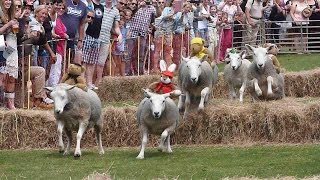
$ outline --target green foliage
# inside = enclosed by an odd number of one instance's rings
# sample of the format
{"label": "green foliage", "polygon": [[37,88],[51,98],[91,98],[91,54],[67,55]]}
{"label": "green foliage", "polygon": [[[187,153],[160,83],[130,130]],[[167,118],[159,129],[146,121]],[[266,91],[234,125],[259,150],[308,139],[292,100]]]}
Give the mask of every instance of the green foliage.
{"label": "green foliage", "polygon": [[[314,69],[320,67],[320,59],[319,61],[320,54],[300,54],[302,55],[296,54],[287,54],[285,55],[279,55],[277,56],[279,61],[281,65],[281,67],[285,68],[287,72],[292,71],[298,71],[309,70]],[[219,70],[221,72],[223,72],[224,66],[223,62],[222,64],[218,64]]]}
{"label": "green foliage", "polygon": [[141,179],[164,178],[171,179],[175,178],[184,179],[219,179],[223,177],[234,177],[253,176],[263,178],[267,178],[281,176],[287,176],[306,177],[320,174],[320,156],[319,145],[300,145],[270,146],[265,146],[236,147],[206,146],[173,147],[174,152],[169,154],[158,152],[154,147],[148,147],[146,151],[144,160],[136,160],[135,158],[138,154],[138,149],[127,148],[107,149],[105,156],[99,156],[96,150],[83,150],[83,155],[79,160],[75,160],[72,155],[68,156],[63,156],[56,151],[48,150],[28,150],[0,151],[0,179],[81,179],[96,171],[102,173],[108,172],[116,179]]}

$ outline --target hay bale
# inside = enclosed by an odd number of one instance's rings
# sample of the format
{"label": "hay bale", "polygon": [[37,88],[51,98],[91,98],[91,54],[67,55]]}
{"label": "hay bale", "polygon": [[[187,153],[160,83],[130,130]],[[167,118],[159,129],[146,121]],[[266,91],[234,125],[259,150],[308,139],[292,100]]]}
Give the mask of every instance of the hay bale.
{"label": "hay bale", "polygon": [[[182,144],[186,145],[199,144],[260,143],[270,142],[271,143],[303,143],[320,141],[320,123],[319,119],[320,115],[320,103],[319,99],[311,98],[284,98],[283,100],[257,103],[246,103],[242,104],[232,101],[223,100],[216,104],[209,104],[205,111],[200,113],[192,112],[188,120],[182,120],[180,125],[172,137],[172,144]],[[55,120],[51,111],[34,111],[22,110],[12,111],[0,110],[0,149],[33,148],[57,148],[57,136]],[[108,107],[104,109],[104,125],[102,134],[103,146],[108,147],[132,146],[136,147],[140,145],[140,137],[135,116],[137,107],[126,107],[120,108]],[[96,145],[94,132],[92,128],[84,134],[82,144],[83,147],[91,147]],[[148,145],[157,145],[159,137],[151,135]]]}
{"label": "hay bale", "polygon": [[[137,102],[141,100],[143,96],[141,89],[147,87],[151,83],[159,80],[159,75],[142,75],[144,76],[121,77],[109,77],[111,76],[104,77],[103,81],[99,85],[98,94],[102,101],[132,101]],[[297,72],[293,72],[285,73],[285,92],[286,96],[299,97],[311,96],[312,97],[320,97],[320,92],[317,85],[320,83],[320,69],[316,69],[314,70]],[[228,88],[223,78],[223,73],[219,73],[218,83],[214,86],[213,91],[213,98],[228,98]],[[173,83],[177,84],[177,77],[173,78]],[[249,97],[247,94],[245,97]]]}

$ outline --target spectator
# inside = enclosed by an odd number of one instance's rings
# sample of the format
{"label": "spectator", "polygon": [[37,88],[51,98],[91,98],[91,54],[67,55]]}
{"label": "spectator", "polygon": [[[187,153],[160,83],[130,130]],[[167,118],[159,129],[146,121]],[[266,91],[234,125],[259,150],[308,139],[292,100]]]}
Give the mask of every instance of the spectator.
{"label": "spectator", "polygon": [[234,20],[233,37],[233,46],[236,47],[240,48],[242,45],[243,41],[243,37],[242,33],[243,35],[244,25],[244,13],[242,11],[238,11],[235,15]]}
{"label": "spectator", "polygon": [[153,23],[155,29],[154,36],[154,52],[152,66],[151,72],[154,73],[156,73],[160,72],[159,69],[158,64],[159,66],[160,54],[162,55],[161,59],[164,59],[163,54],[163,47],[164,35],[163,28],[161,28],[160,24],[162,20],[161,16],[162,12],[165,7],[165,1],[163,0],[158,0],[156,8],[155,20],[154,25]]}
{"label": "spectator", "polygon": [[[77,50],[81,50],[82,48],[84,36],[85,21],[87,12],[87,8],[85,4],[80,0],[63,0],[63,1],[65,5],[66,11],[61,17],[61,19],[63,23],[66,27],[69,38],[74,40],[69,40],[67,44],[67,49],[71,49],[72,50],[71,57],[71,63],[73,60],[74,56],[75,44],[77,48]],[[79,40],[75,41],[76,35],[78,32],[78,39]],[[75,62],[78,63],[82,63],[80,62]]]}
{"label": "spectator", "polygon": [[104,7],[101,3],[100,0],[93,0],[92,3],[93,7],[93,11],[88,11],[87,18],[88,28],[87,26],[85,40],[83,46],[82,52],[83,56],[83,61],[84,65],[86,68],[85,76],[87,85],[88,88],[93,89],[97,89],[96,85],[93,82],[93,76],[96,66],[97,63],[99,59],[100,47],[100,40],[99,40],[102,22],[104,11]]}
{"label": "spectator", "polygon": [[[57,60],[53,65],[52,63],[48,81],[48,86],[50,86],[52,87],[58,84],[61,76],[62,65],[62,61],[64,56],[65,48],[65,40],[58,40],[57,43],[56,54]],[[68,39],[67,31],[66,27],[63,23],[61,19],[61,17],[65,12],[65,8],[63,3],[62,0],[58,0],[57,2],[57,6],[55,11],[57,12],[56,24],[54,28],[54,32],[57,38],[60,39]]]}
{"label": "spectator", "polygon": [[5,78],[5,88],[4,86],[5,92],[4,96],[5,98],[5,106],[9,109],[15,109],[14,103],[15,95],[15,82],[18,77],[18,57],[17,44],[16,35],[14,31],[13,32],[13,27],[19,26],[15,16],[16,11],[14,3],[10,0],[4,0],[0,2],[0,6],[3,12],[1,17],[0,26],[0,33],[5,35],[7,49],[0,54],[0,62],[1,60],[0,69],[0,84],[2,87]]}
{"label": "spectator", "polygon": [[193,6],[194,16],[194,25],[193,23],[195,34],[197,37],[201,37],[204,41],[205,39],[205,46],[208,46],[208,28],[207,24],[208,24],[207,18],[209,18],[209,13],[200,2],[196,2],[194,8]]}
{"label": "spectator", "polygon": [[127,75],[130,70],[130,58],[128,54],[128,50],[127,41],[128,32],[130,25],[130,23],[129,23],[132,16],[132,12],[130,8],[124,10],[125,14],[125,23],[122,29],[120,29],[122,34],[124,47],[124,53],[122,57],[125,62],[125,74]]}
{"label": "spectator", "polygon": [[294,40],[295,49],[300,53],[298,54],[303,54],[306,50],[307,38],[305,32],[306,34],[306,26],[310,23],[308,22],[309,18],[307,18],[302,15],[302,11],[306,8],[309,7],[307,3],[303,0],[297,0],[299,1],[294,1],[292,5],[290,10],[290,14],[293,20],[293,24],[294,32],[297,33],[293,36],[295,37]]}
{"label": "spectator", "polygon": [[[142,75],[144,73],[143,68],[143,63],[145,55],[146,45],[146,40],[149,28],[150,25],[153,20],[154,16],[156,12],[154,7],[151,5],[149,0],[144,0],[146,1],[141,1],[139,5],[140,5],[137,11],[133,16],[130,22],[130,26],[129,31],[130,38],[128,41],[128,51],[130,54],[133,71],[132,74],[138,74]],[[137,50],[136,52],[138,45],[139,47],[139,59],[137,56]],[[140,36],[140,44],[138,44],[138,36]],[[138,58],[139,60],[139,67],[138,66]]]}
{"label": "spectator", "polygon": [[116,7],[120,12],[124,10],[126,8],[127,4],[127,0],[118,0],[118,2],[116,6]]}
{"label": "spectator", "polygon": [[257,37],[260,26],[261,20],[263,18],[263,14],[262,13],[264,9],[262,0],[248,0],[245,7],[245,13],[247,21],[246,24],[247,24],[245,36],[245,43],[248,43],[252,45],[256,44]]}
{"label": "spectator", "polygon": [[[123,39],[122,42],[115,42],[112,50],[115,66],[115,75],[119,74],[120,76],[124,76],[125,74],[125,62],[122,58],[122,56],[124,53],[124,45],[125,41]],[[124,20],[120,20],[119,23],[119,27],[122,34],[122,37],[125,37],[126,35],[126,30],[124,26],[125,22]]]}
{"label": "spectator", "polygon": [[218,46],[218,41],[219,37],[217,31],[217,23],[218,19],[217,12],[217,6],[214,5],[210,7],[210,15],[208,25],[209,44],[208,50],[214,55],[215,62],[218,59],[215,52],[216,50],[217,44]]}
{"label": "spectator", "polygon": [[172,47],[173,49],[173,63],[174,63],[178,66],[180,65],[181,57],[182,53],[183,54],[182,50],[184,49],[184,53],[186,57],[187,52],[188,38],[189,40],[188,33],[185,33],[190,29],[192,29],[192,21],[193,21],[191,13],[190,15],[191,7],[192,9],[191,4],[187,3],[184,3],[181,12],[177,12],[176,19],[175,30],[174,30]]}
{"label": "spectator", "polygon": [[122,41],[122,36],[119,27],[120,16],[119,11],[116,7],[112,6],[112,0],[106,0],[106,5],[104,6],[104,10],[99,39],[101,44],[100,43],[100,48],[97,66],[96,69],[97,74],[96,83],[98,83],[101,81],[105,64],[110,51],[110,44],[111,30],[113,26],[115,32],[118,36],[116,40],[120,42]]}
{"label": "spectator", "polygon": [[274,41],[272,43],[278,44],[279,43],[279,39],[281,24],[282,23],[278,21],[284,21],[286,20],[285,15],[286,14],[285,9],[281,7],[281,0],[275,0],[274,4],[272,7],[271,12],[269,18],[269,19],[271,22],[271,27],[270,31],[271,37],[270,39]]}
{"label": "spectator", "polygon": [[309,44],[309,48],[311,47],[312,50],[319,50],[320,44],[320,43],[316,42],[317,41],[318,41],[320,37],[318,32],[320,32],[320,7],[319,3],[320,3],[318,0],[309,0],[307,1],[310,7],[313,11],[312,10],[312,14],[309,18],[310,20],[308,32],[310,33],[308,40],[310,42]]}

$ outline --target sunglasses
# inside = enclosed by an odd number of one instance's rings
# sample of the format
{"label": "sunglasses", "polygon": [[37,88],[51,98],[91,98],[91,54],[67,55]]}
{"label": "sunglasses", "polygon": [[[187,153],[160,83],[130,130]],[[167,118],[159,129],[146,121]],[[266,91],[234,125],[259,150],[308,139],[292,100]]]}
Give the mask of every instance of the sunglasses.
{"label": "sunglasses", "polygon": [[20,9],[22,6],[23,5],[15,5],[17,6],[15,7]]}
{"label": "sunglasses", "polygon": [[50,3],[46,3],[46,5],[52,5],[51,1]]}
{"label": "sunglasses", "polygon": [[87,15],[88,20],[89,19],[93,19],[95,17]]}
{"label": "sunglasses", "polygon": [[164,2],[158,2],[158,4],[164,4]]}
{"label": "sunglasses", "polygon": [[127,3],[120,2],[119,1],[120,5],[125,6],[126,4]]}
{"label": "sunglasses", "polygon": [[59,9],[64,10],[65,10],[65,7],[62,7]]}
{"label": "sunglasses", "polygon": [[136,6],[138,4],[134,3],[130,3],[130,5],[135,5]]}

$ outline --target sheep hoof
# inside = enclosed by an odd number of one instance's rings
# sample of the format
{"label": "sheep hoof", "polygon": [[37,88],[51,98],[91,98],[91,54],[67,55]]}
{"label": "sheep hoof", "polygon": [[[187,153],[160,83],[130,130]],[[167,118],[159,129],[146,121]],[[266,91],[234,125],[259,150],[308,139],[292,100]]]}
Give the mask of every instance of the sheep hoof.
{"label": "sheep hoof", "polygon": [[167,149],[166,152],[168,153],[172,153],[173,152],[172,149]]}
{"label": "sheep hoof", "polygon": [[69,151],[64,151],[63,155],[65,156],[70,154]]}
{"label": "sheep hoof", "polygon": [[104,150],[100,150],[99,153],[99,155],[103,155],[104,154]]}
{"label": "sheep hoof", "polygon": [[81,156],[81,154],[77,153],[75,155],[74,153],[74,158],[80,158]]}
{"label": "sheep hoof", "polygon": [[60,154],[64,153],[64,149],[60,149],[59,152]]}
{"label": "sheep hoof", "polygon": [[144,156],[137,156],[136,159],[144,159]]}
{"label": "sheep hoof", "polygon": [[257,92],[256,90],[257,96],[261,96],[262,95],[262,91],[261,90],[257,90]]}
{"label": "sheep hoof", "polygon": [[199,106],[198,109],[199,112],[203,112],[204,110],[204,106]]}

